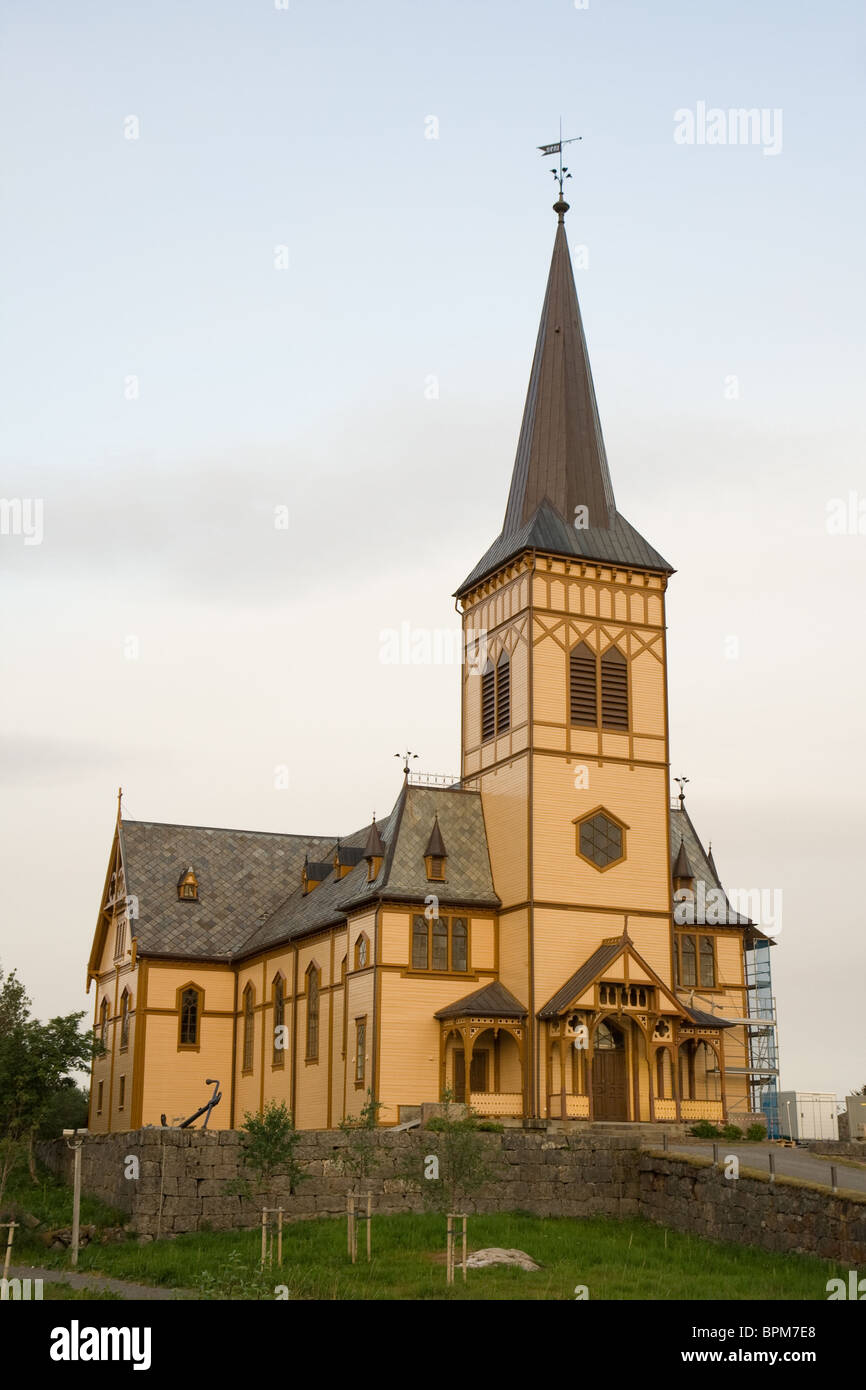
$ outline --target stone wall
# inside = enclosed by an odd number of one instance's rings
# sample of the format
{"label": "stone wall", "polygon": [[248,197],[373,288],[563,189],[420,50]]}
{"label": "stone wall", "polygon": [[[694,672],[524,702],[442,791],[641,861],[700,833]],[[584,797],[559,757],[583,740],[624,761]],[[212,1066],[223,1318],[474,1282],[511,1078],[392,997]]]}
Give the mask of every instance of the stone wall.
{"label": "stone wall", "polygon": [[[263,1194],[250,1201],[226,1192],[226,1183],[240,1175],[240,1134],[235,1131],[184,1131],[152,1128],[118,1135],[93,1136],[86,1141],[82,1152],[82,1189],[127,1213],[136,1232],[154,1236],[198,1230],[207,1225],[214,1229],[254,1226],[260,1219]],[[508,1131],[481,1136],[491,1179],[467,1206],[468,1211],[504,1211],[523,1209],[542,1216],[637,1215],[637,1138],[593,1138]],[[308,1176],[293,1196],[278,1177],[266,1205],[284,1205],[287,1220],[344,1213],[352,1183],[341,1164],[348,1140],[341,1131],[304,1131],[294,1153]],[[375,1131],[376,1171],[362,1186],[373,1193],[376,1211],[388,1213],[423,1209],[422,1194],[405,1179],[406,1172],[423,1173],[423,1155],[437,1153],[441,1136],[432,1132],[396,1133]],[[53,1170],[71,1182],[72,1154],[61,1140],[39,1145],[39,1156]],[[138,1177],[123,1176],[136,1170],[130,1159],[138,1159]]]}
{"label": "stone wall", "polygon": [[[527,1211],[539,1216],[643,1216],[658,1224],[707,1237],[738,1242],[773,1251],[815,1253],[857,1265],[866,1264],[866,1200],[837,1197],[779,1176],[775,1183],[749,1176],[730,1181],[708,1160],[644,1152],[639,1137],[509,1132],[483,1135],[485,1161],[492,1177],[466,1207],[469,1212]],[[295,1155],[308,1177],[292,1196],[279,1178],[266,1202],[261,1193],[251,1201],[226,1192],[227,1183],[240,1175],[240,1133],[233,1131],[184,1131],[152,1128],[119,1135],[94,1136],[84,1142],[81,1179],[85,1191],[124,1211],[139,1235],[156,1237],[204,1229],[250,1228],[259,1223],[262,1205],[284,1205],[286,1221],[344,1214],[352,1183],[342,1165],[348,1139],[341,1131],[302,1132]],[[421,1194],[404,1176],[410,1171],[420,1174],[424,1156],[438,1151],[442,1136],[432,1132],[396,1133],[383,1130],[372,1135],[378,1167],[362,1186],[372,1192],[375,1212],[392,1213],[424,1209]],[[40,1158],[67,1180],[71,1180],[72,1155],[62,1140],[39,1145]]]}
{"label": "stone wall", "polygon": [[821,1155],[831,1157],[835,1156],[851,1158],[866,1164],[866,1142],[860,1141],[812,1140],[808,1141],[800,1141],[799,1147]]}
{"label": "stone wall", "polygon": [[677,1230],[709,1238],[748,1244],[773,1252],[815,1254],[855,1265],[866,1263],[866,1199],[840,1198],[781,1176],[772,1183],[763,1177],[726,1179],[722,1167],[715,1167],[710,1160],[673,1158],[651,1153],[641,1153],[637,1160],[639,1170],[640,1212],[645,1218]]}

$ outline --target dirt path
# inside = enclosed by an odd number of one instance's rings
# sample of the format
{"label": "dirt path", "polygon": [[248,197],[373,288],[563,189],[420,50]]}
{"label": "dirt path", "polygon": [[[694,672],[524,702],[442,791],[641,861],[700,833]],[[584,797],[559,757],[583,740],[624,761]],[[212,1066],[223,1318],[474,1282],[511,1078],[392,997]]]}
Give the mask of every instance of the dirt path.
{"label": "dirt path", "polygon": [[167,1301],[186,1299],[194,1299],[198,1297],[193,1291],[142,1285],[99,1275],[36,1267],[13,1265],[10,1269],[10,1278],[42,1279],[44,1283],[65,1283],[72,1287],[119,1294],[124,1300]]}

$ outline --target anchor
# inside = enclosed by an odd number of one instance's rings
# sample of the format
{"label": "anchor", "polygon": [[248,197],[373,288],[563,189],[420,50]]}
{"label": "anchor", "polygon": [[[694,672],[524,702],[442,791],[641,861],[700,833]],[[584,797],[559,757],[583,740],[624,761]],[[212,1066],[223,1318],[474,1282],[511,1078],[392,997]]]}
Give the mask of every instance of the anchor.
{"label": "anchor", "polygon": [[[191,1126],[201,1115],[206,1115],[201,1129],[206,1129],[211,1111],[222,1100],[222,1094],[219,1089],[220,1084],[218,1080],[206,1079],[205,1085],[214,1085],[214,1093],[208,1101],[193,1114],[181,1122],[177,1127],[181,1129]],[[161,1118],[161,1126],[167,1127],[166,1115],[162,1113]]]}

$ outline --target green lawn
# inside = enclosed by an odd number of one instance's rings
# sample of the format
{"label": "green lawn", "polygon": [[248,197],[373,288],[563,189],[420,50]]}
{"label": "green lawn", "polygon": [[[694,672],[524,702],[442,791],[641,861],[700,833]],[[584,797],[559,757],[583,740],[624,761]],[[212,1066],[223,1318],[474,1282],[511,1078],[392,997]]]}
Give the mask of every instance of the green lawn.
{"label": "green lawn", "polygon": [[[639,1219],[542,1219],[525,1213],[469,1217],[469,1251],[492,1245],[522,1249],[544,1268],[535,1273],[509,1267],[470,1271],[465,1286],[459,1272],[452,1290],[445,1283],[445,1219],[435,1214],[378,1216],[373,1215],[373,1262],[368,1265],[363,1255],[364,1233],[359,1231],[359,1263],[353,1267],[346,1256],[346,1221],[330,1218],[286,1224],[283,1269],[259,1276],[260,1232],[203,1232],[139,1246],[133,1237],[123,1243],[88,1246],[80,1251],[78,1269],[141,1283],[194,1290],[199,1297],[274,1299],[276,1285],[286,1285],[291,1299],[457,1300],[574,1299],[576,1285],[587,1285],[590,1300],[785,1300],[826,1300],[827,1279],[848,1273],[830,1262],[809,1256],[781,1256],[668,1231]],[[13,1195],[26,1209],[56,1225],[71,1222],[71,1192],[50,1181],[36,1189],[25,1175],[16,1176]],[[45,1249],[35,1231],[18,1229],[13,1260],[59,1269],[70,1267],[67,1253]],[[82,1223],[110,1224],[117,1216],[95,1202],[83,1203]]]}

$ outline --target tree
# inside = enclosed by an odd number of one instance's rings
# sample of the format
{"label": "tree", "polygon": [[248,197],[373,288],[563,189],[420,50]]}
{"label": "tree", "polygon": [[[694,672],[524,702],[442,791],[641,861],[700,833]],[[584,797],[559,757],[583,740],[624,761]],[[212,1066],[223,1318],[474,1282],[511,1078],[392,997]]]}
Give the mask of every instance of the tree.
{"label": "tree", "polygon": [[375,1172],[380,1162],[377,1134],[378,1113],[382,1104],[375,1100],[372,1090],[368,1089],[365,1102],[358,1117],[350,1115],[340,1121],[339,1127],[348,1140],[340,1161],[341,1169],[350,1176],[356,1189],[360,1193],[363,1181]]}
{"label": "tree", "polygon": [[[278,1170],[288,1179],[289,1192],[293,1196],[299,1184],[309,1176],[301,1167],[294,1153],[301,1136],[294,1126],[292,1115],[284,1103],[270,1100],[261,1113],[245,1112],[242,1127],[242,1165],[255,1177],[258,1188],[263,1189],[270,1197]],[[232,1181],[230,1188],[242,1195],[251,1196],[249,1182],[241,1179]]]}
{"label": "tree", "polygon": [[71,1082],[66,1073],[75,1069],[89,1069],[94,1052],[93,1035],[79,1032],[84,1011],[56,1017],[43,1024],[31,1017],[31,1001],[15,971],[6,976],[0,970],[0,1202],[13,1165],[24,1153],[28,1154],[31,1177],[37,1182],[33,1149],[34,1138],[48,1115],[53,1099],[61,1088],[66,1089]]}
{"label": "tree", "polygon": [[413,1186],[419,1186],[426,1204],[446,1214],[455,1212],[487,1182],[494,1178],[494,1171],[488,1160],[488,1152],[485,1140],[478,1127],[480,1117],[468,1106],[454,1107],[452,1090],[446,1089],[443,1098],[443,1113],[428,1121],[427,1128],[419,1137],[423,1175],[419,1180],[416,1167],[412,1177]]}

